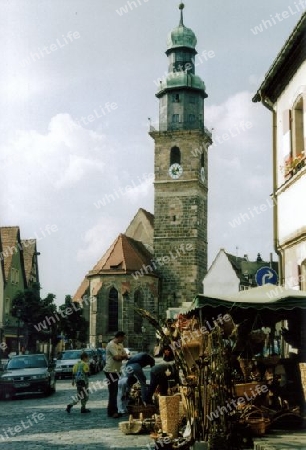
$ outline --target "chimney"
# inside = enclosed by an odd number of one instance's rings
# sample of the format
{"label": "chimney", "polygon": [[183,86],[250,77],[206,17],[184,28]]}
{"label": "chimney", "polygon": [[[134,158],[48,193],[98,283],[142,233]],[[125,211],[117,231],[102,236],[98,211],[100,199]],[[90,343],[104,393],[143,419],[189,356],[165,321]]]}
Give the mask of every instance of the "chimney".
{"label": "chimney", "polygon": [[271,251],[270,256],[270,268],[272,268],[273,264],[273,254]]}

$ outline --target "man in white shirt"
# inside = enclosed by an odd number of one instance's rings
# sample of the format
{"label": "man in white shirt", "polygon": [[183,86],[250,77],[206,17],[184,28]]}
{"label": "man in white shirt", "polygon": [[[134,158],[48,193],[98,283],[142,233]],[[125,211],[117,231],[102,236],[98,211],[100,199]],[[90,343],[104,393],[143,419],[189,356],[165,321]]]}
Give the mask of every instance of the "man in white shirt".
{"label": "man in white shirt", "polygon": [[109,417],[117,418],[120,417],[118,413],[117,405],[118,383],[121,373],[122,361],[129,359],[124,349],[123,342],[126,334],[122,331],[118,331],[113,339],[107,344],[106,349],[106,363],[104,369],[105,374],[107,378],[108,382],[109,399],[108,401],[107,412]]}

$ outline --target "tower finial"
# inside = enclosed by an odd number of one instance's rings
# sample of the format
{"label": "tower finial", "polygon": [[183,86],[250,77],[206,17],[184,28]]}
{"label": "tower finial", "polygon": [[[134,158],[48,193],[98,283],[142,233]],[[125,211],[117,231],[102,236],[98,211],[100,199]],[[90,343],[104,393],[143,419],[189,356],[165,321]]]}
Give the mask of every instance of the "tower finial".
{"label": "tower finial", "polygon": [[181,14],[179,26],[184,26],[183,21],[183,10],[185,6],[184,3],[180,3],[179,8],[181,12]]}

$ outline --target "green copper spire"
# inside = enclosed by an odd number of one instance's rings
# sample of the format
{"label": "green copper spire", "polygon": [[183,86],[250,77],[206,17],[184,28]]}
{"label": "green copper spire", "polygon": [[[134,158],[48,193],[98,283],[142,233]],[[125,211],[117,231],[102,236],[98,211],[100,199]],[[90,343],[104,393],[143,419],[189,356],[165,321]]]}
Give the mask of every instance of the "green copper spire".
{"label": "green copper spire", "polygon": [[181,12],[180,21],[179,25],[180,27],[184,26],[183,19],[183,10],[185,6],[182,2],[179,6],[179,8]]}

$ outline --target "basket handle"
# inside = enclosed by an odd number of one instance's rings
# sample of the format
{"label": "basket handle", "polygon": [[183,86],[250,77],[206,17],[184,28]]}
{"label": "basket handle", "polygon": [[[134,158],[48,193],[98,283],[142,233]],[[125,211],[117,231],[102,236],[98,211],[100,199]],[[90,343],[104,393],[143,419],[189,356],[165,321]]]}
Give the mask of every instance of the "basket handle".
{"label": "basket handle", "polygon": [[254,415],[255,413],[260,415],[260,416],[264,418],[264,414],[263,414],[262,410],[253,405],[252,405],[243,412],[241,417],[244,418],[248,418],[251,416],[249,415]]}

